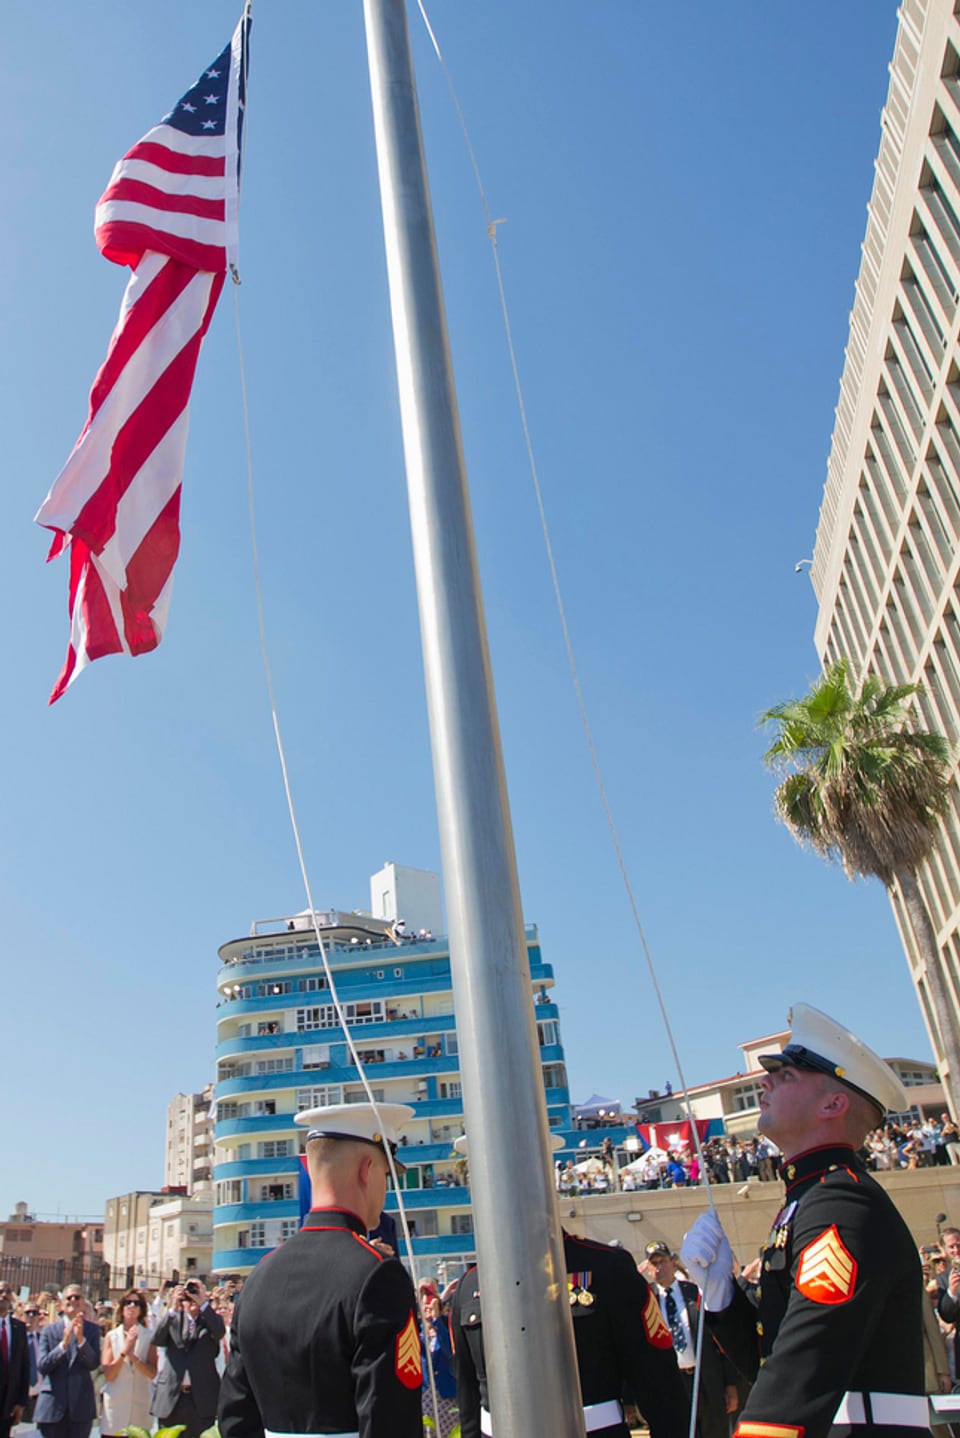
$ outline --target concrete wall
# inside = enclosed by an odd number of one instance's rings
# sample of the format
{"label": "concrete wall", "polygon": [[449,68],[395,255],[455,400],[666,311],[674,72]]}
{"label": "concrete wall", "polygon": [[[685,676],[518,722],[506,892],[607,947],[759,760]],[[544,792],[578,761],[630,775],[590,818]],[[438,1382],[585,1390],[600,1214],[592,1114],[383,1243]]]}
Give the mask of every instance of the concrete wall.
{"label": "concrete wall", "polygon": [[[617,1239],[638,1258],[642,1260],[645,1243],[661,1239],[676,1250],[694,1218],[707,1207],[703,1188],[692,1188],[560,1198],[560,1212],[564,1227],[571,1232],[603,1243]],[[890,1194],[919,1244],[937,1241],[936,1214],[946,1213],[948,1225],[960,1227],[960,1166],[877,1174],[877,1179]],[[763,1183],[755,1179],[748,1182],[748,1195],[740,1196],[741,1184],[715,1185],[712,1190],[717,1210],[736,1256],[745,1264],[755,1257],[767,1237],[782,1201],[783,1189],[780,1182]]]}

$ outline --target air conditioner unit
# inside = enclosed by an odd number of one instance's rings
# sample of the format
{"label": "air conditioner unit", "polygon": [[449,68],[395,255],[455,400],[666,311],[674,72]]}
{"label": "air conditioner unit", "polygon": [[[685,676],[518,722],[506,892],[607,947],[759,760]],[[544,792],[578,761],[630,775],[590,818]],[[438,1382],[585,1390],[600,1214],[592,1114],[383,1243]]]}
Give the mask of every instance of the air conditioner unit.
{"label": "air conditioner unit", "polygon": [[422,1081],[417,1084],[417,1091],[419,1094],[423,1094],[427,1092],[428,1087],[426,1081]]}

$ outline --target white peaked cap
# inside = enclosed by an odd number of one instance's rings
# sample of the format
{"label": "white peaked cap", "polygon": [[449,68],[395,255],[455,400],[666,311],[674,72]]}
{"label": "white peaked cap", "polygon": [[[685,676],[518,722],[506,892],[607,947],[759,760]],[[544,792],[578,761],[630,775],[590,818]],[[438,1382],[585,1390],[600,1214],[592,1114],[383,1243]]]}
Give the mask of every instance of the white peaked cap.
{"label": "white peaked cap", "polygon": [[758,1055],[759,1063],[769,1072],[788,1066],[829,1074],[868,1098],[884,1112],[904,1112],[910,1106],[903,1083],[894,1070],[855,1035],[827,1015],[807,1004],[794,1004],[790,1013],[791,1032],[789,1041],[783,1052]]}
{"label": "white peaked cap", "polygon": [[[458,1153],[464,1157],[468,1157],[468,1140],[465,1134],[457,1138],[454,1142],[453,1146]],[[565,1142],[559,1135],[553,1134],[549,1134],[552,1151],[557,1151],[565,1147]]]}
{"label": "white peaked cap", "polygon": [[308,1127],[308,1140],[317,1137],[337,1138],[365,1142],[384,1149],[388,1146],[392,1152],[396,1151],[400,1132],[415,1114],[414,1108],[407,1104],[366,1102],[325,1106],[303,1110],[295,1115],[294,1123]]}

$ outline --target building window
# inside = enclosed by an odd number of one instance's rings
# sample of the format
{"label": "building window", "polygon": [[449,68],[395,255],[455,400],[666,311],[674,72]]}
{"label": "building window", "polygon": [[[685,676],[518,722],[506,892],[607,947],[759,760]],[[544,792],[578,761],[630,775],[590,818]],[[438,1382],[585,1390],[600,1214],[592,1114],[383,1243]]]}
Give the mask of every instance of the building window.
{"label": "building window", "polygon": [[448,1056],[458,1056],[459,1051],[458,1042],[458,1038],[456,1034],[447,1034],[445,1040],[445,1051]]}
{"label": "building window", "polygon": [[291,1072],[294,1068],[294,1059],[292,1055],[287,1057],[258,1060],[255,1066],[256,1075],[261,1075],[285,1072]]}
{"label": "building window", "polygon": [[759,1108],[760,1098],[763,1091],[759,1082],[754,1082],[735,1086],[732,1090],[731,1096],[732,1100],[732,1112],[737,1113],[747,1112]]}
{"label": "building window", "polygon": [[469,1236],[473,1234],[473,1219],[471,1214],[467,1213],[465,1214],[455,1214],[451,1215],[451,1234],[458,1236]]}
{"label": "building window", "polygon": [[275,1116],[277,1112],[276,1100],[261,1100],[253,1102],[253,1113],[257,1116]]}
{"label": "building window", "polygon": [[[366,1090],[361,1087],[344,1089],[344,1103],[361,1103],[369,1101]],[[381,1088],[372,1088],[373,1101],[378,1103],[385,1102],[385,1090]]]}
{"label": "building window", "polygon": [[257,1158],[264,1159],[269,1159],[293,1156],[295,1152],[293,1139],[285,1139],[283,1140],[271,1140],[259,1142],[256,1147]]}
{"label": "building window", "polygon": [[559,1027],[556,1021],[550,1020],[537,1023],[539,1043],[541,1047],[555,1045],[559,1043]]}
{"label": "building window", "polygon": [[236,1179],[219,1181],[216,1186],[216,1201],[217,1205],[237,1204],[242,1202],[242,1181]]}
{"label": "building window", "polygon": [[266,1224],[262,1221],[257,1221],[252,1223],[247,1231],[249,1247],[254,1248],[266,1247]]}
{"label": "building window", "polygon": [[303,1069],[326,1068],[330,1066],[329,1045],[315,1045],[301,1049],[301,1065]]}
{"label": "building window", "polygon": [[341,1085],[325,1085],[301,1088],[296,1091],[296,1109],[300,1110],[323,1106],[338,1104],[343,1102],[343,1091]]}
{"label": "building window", "polygon": [[280,1241],[283,1242],[292,1237],[299,1231],[299,1220],[295,1219],[282,1219],[280,1225]]}
{"label": "building window", "polygon": [[544,1065],[542,1070],[545,1089],[568,1088],[565,1065],[561,1063],[549,1063]]}
{"label": "building window", "polygon": [[261,1185],[260,1192],[260,1200],[264,1202],[288,1201],[293,1199],[294,1195],[293,1183],[287,1182],[271,1182]]}
{"label": "building window", "polygon": [[462,1096],[462,1087],[460,1081],[441,1081],[439,1085],[440,1095],[441,1099],[460,1099]]}
{"label": "building window", "polygon": [[[328,1029],[340,1027],[335,1006],[331,1004],[296,1010],[296,1027],[298,1032],[305,1032],[319,1029]],[[363,1002],[359,1001],[349,1002],[342,1005],[344,1016],[348,1026],[381,1022],[385,1020],[385,1006],[382,1000]]]}

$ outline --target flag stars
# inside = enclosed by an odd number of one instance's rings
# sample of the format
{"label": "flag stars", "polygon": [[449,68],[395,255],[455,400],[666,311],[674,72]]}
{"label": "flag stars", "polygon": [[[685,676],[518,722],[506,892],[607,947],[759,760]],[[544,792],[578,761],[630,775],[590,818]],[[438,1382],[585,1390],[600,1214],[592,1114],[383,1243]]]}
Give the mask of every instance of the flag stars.
{"label": "flag stars", "polygon": [[185,101],[182,104],[182,109],[186,112],[191,114],[196,112],[196,106],[192,105],[189,102]]}
{"label": "flag stars", "polygon": [[216,69],[211,69],[206,72],[204,78],[211,80],[215,80],[220,78],[222,72]]}
{"label": "flag stars", "polygon": [[202,130],[216,130],[216,122],[212,120],[209,120],[202,123]]}
{"label": "flag stars", "polygon": [[215,94],[209,94],[203,97],[205,104],[209,105],[213,104],[214,105],[220,103],[220,97]]}

